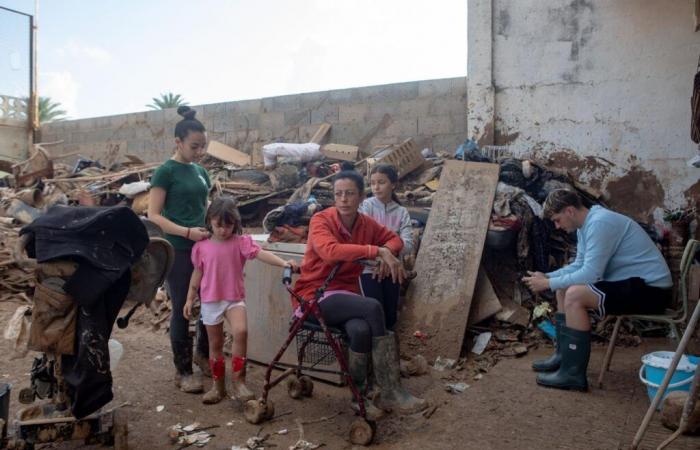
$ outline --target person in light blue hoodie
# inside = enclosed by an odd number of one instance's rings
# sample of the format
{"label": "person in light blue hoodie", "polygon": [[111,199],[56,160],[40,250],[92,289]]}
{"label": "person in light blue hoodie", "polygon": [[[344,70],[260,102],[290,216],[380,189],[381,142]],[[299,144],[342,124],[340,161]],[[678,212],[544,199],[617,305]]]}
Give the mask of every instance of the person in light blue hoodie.
{"label": "person in light blue hoodie", "polygon": [[550,289],[556,293],[558,312],[556,316],[557,344],[555,354],[549,358],[533,362],[533,369],[538,372],[537,383],[547,387],[587,391],[586,372],[590,354],[590,319],[587,311],[594,310],[601,317],[608,315],[643,314],[651,315],[664,313],[671,300],[673,283],[669,269],[660,251],[642,227],[630,218],[597,205],[586,209],[577,193],[569,190],[555,190],[549,194],[544,204],[544,216],[552,221],[557,228],[577,233],[577,253],[574,263],[550,273],[531,272],[522,280],[534,293]]}
{"label": "person in light blue hoodie", "polygon": [[[394,166],[387,164],[377,164],[370,172],[370,184],[373,196],[364,200],[359,208],[359,212],[368,215],[377,222],[398,234],[404,244],[403,249],[399,257],[410,255],[413,249],[413,236],[410,216],[406,208],[400,205],[394,191],[398,181],[398,174]],[[383,277],[369,268],[361,274],[360,283],[362,294],[366,297],[374,298],[382,304],[384,311],[386,328],[393,331],[397,320],[397,314],[400,290],[400,284],[392,281],[391,277]]]}

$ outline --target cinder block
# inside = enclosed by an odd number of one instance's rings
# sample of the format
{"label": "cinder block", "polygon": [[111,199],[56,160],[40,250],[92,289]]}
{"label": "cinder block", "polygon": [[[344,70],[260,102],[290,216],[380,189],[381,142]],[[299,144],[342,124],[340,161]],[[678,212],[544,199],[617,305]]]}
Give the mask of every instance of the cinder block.
{"label": "cinder block", "polygon": [[319,124],[324,122],[333,123],[339,123],[339,106],[330,104],[324,104],[311,110],[311,114],[310,123],[315,124],[313,123]]}
{"label": "cinder block", "polygon": [[418,84],[419,96],[423,97],[426,96],[437,96],[457,94],[458,95],[465,94],[467,90],[467,81],[466,77],[455,77],[457,78],[452,78],[432,80],[427,80],[419,81]]}
{"label": "cinder block", "polygon": [[300,126],[298,130],[299,134],[299,142],[304,143],[309,142],[313,136],[319,128],[320,124],[313,124],[309,125]]}
{"label": "cinder block", "polygon": [[465,114],[459,115],[448,115],[436,116],[418,117],[418,133],[422,135],[427,135],[450,134],[465,129],[467,121],[466,111]]}
{"label": "cinder block", "polygon": [[182,116],[180,116],[177,112],[177,108],[171,108],[163,110],[164,118],[164,122],[167,124],[172,124],[173,129],[178,121],[182,120]]}
{"label": "cinder block", "polygon": [[[138,112],[136,113],[132,113],[127,116],[127,120],[128,126],[144,126],[147,122],[147,117],[146,112]],[[166,110],[164,113],[167,118],[168,113]],[[174,128],[174,121],[173,126]]]}
{"label": "cinder block", "polygon": [[436,96],[431,99],[429,111],[426,115],[438,116],[445,115],[458,115],[467,114],[467,106],[466,93],[462,96]]}
{"label": "cinder block", "polygon": [[419,117],[429,115],[428,111],[429,111],[431,104],[432,99],[428,98],[417,98],[410,100],[406,100],[398,102],[397,108],[396,112],[403,117]]}
{"label": "cinder block", "polygon": [[259,114],[249,113],[251,114],[245,114],[235,115],[233,118],[233,127],[232,131],[242,131],[254,129],[258,129],[260,121],[259,122],[260,116]]}
{"label": "cinder block", "polygon": [[306,109],[300,109],[302,110],[284,111],[284,125],[287,127],[297,127],[301,125],[309,125],[311,122],[311,114],[310,110]]}
{"label": "cinder block", "polygon": [[287,95],[283,96],[262,98],[262,113],[281,112],[299,109],[302,109],[301,101],[298,95]]}
{"label": "cinder block", "polygon": [[418,82],[405,82],[407,83],[402,83],[374,86],[359,88],[358,94],[362,101],[373,102],[387,102],[413,99],[418,97]]}
{"label": "cinder block", "polygon": [[284,112],[268,112],[266,113],[261,113],[259,116],[259,123],[258,127],[261,131],[266,130],[278,130],[278,133],[282,133],[285,127]]}
{"label": "cinder block", "polygon": [[145,113],[145,120],[149,126],[162,126],[165,122],[165,110],[151,110],[146,112]]}
{"label": "cinder block", "polygon": [[213,124],[211,130],[211,131],[216,132],[226,132],[233,131],[235,128],[234,124],[236,119],[232,113],[223,113],[215,115],[212,120]]}
{"label": "cinder block", "polygon": [[330,94],[331,91],[321,91],[319,92],[305,93],[299,95],[302,108],[316,109],[327,104],[329,104]]}
{"label": "cinder block", "polygon": [[399,117],[393,117],[391,123],[383,130],[383,134],[390,136],[396,136],[401,137],[404,139],[416,136],[418,132],[418,119],[414,117],[403,118]]}
{"label": "cinder block", "polygon": [[384,102],[374,102],[368,103],[368,109],[367,113],[365,117],[367,120],[383,118],[387,114],[392,117],[399,116],[399,102],[389,101]]}
{"label": "cinder block", "polygon": [[252,100],[245,100],[233,102],[229,102],[225,104],[227,113],[247,114],[256,113],[260,113],[262,108],[262,99],[254,99]]}
{"label": "cinder block", "polygon": [[345,89],[330,91],[328,93],[328,103],[335,104],[341,104],[358,103],[362,102],[362,98],[359,92],[361,88],[353,88],[349,89]]}
{"label": "cinder block", "polygon": [[212,104],[207,104],[203,105],[203,115],[214,117],[224,114],[226,111],[226,103],[216,103]]}
{"label": "cinder block", "polygon": [[361,122],[365,122],[369,111],[369,104],[355,104],[345,105],[341,104],[339,107],[339,124],[348,124]]}
{"label": "cinder block", "polygon": [[354,145],[358,145],[361,139],[364,137],[371,127],[363,122],[355,122],[353,123],[333,125],[330,131],[328,141],[334,143]]}

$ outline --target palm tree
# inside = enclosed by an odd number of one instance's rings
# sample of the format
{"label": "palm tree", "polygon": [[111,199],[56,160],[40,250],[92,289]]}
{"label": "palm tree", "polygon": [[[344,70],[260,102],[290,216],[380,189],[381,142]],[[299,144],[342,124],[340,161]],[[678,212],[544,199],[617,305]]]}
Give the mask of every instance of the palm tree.
{"label": "palm tree", "polygon": [[184,105],[189,105],[180,94],[174,94],[170,92],[160,95],[160,98],[156,97],[153,98],[153,103],[145,106],[149,108],[156,110],[161,110],[171,108],[175,108]]}
{"label": "palm tree", "polygon": [[52,101],[50,97],[43,97],[39,96],[38,107],[39,123],[46,123],[67,120],[67,112],[61,108],[61,103]]}

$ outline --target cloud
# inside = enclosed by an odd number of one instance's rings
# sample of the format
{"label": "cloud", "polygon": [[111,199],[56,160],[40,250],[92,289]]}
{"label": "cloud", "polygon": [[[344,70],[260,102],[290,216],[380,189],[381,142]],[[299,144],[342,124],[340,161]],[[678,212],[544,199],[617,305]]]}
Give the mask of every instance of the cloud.
{"label": "cloud", "polygon": [[74,117],[78,115],[77,104],[79,84],[70,71],[61,71],[57,72],[40,72],[38,87],[38,94],[43,97],[50,97],[53,101],[61,103],[62,109],[66,110],[69,116]]}
{"label": "cloud", "polygon": [[88,61],[85,62],[91,62],[101,64],[108,64],[113,60],[112,55],[106,50],[100,47],[87,45],[71,38],[64,46],[57,49],[57,54],[62,58],[69,57]]}

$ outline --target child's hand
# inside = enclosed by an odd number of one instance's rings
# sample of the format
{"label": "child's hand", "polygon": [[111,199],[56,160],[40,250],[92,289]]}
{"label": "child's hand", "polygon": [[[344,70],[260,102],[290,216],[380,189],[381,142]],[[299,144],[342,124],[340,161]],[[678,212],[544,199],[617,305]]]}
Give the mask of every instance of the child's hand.
{"label": "child's hand", "polygon": [[298,264],[295,260],[291,259],[286,261],[285,267],[288,267],[292,268],[292,272],[294,273],[298,273],[299,272],[299,268]]}
{"label": "child's hand", "polygon": [[183,314],[185,318],[185,319],[190,320],[192,315],[192,311],[193,303],[192,301],[187,301],[184,306],[183,310]]}

